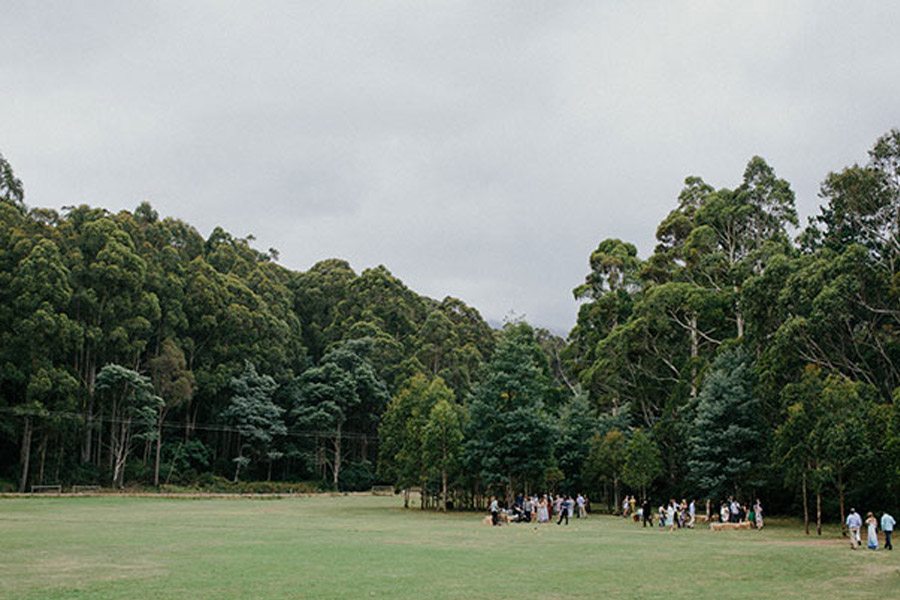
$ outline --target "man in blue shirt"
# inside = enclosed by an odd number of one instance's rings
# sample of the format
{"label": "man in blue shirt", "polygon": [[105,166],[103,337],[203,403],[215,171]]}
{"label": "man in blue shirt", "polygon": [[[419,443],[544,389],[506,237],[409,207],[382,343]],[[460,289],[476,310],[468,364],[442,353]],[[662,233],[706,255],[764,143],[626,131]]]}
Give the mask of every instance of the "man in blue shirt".
{"label": "man in blue shirt", "polygon": [[892,535],[893,529],[896,523],[895,519],[888,513],[884,512],[881,519],[881,527],[885,537],[885,549],[892,550]]}
{"label": "man in blue shirt", "polygon": [[862,524],[862,520],[859,514],[855,510],[855,508],[851,508],[849,514],[846,519],[846,524],[849,530],[851,547],[854,550],[861,545],[860,530]]}

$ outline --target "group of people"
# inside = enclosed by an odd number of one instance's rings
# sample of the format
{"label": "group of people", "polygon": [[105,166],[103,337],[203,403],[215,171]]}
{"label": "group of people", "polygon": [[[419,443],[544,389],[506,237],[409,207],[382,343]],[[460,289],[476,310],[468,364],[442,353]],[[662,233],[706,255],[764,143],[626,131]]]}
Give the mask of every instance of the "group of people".
{"label": "group of people", "polygon": [[[685,498],[678,502],[672,498],[667,504],[658,506],[655,522],[660,529],[667,528],[672,531],[678,528],[693,528],[696,522],[697,508],[695,499],[688,502]],[[732,497],[721,504],[721,509],[718,515],[712,516],[711,520],[718,520],[722,522],[741,523],[749,522],[752,528],[762,529],[764,524],[762,504],[758,498],[751,508],[741,504]],[[631,516],[635,522],[642,522],[645,527],[654,527],[654,515],[650,502],[646,499],[638,506],[635,496],[626,496],[621,505],[623,518]],[[710,506],[707,501],[706,512],[709,518]]]}
{"label": "group of people", "polygon": [[763,519],[763,511],[761,503],[759,499],[750,507],[740,503],[731,496],[728,500],[721,503],[719,514],[719,518],[720,522],[739,523],[749,522],[751,526],[761,530],[764,524]]}
{"label": "group of people", "polygon": [[554,517],[558,526],[564,522],[567,526],[570,518],[586,518],[589,508],[589,501],[586,495],[579,494],[574,498],[570,495],[562,495],[544,494],[540,496],[518,494],[510,507],[501,507],[499,500],[492,496],[489,507],[492,525],[496,526],[504,522],[548,523]]}
{"label": "group of people", "polygon": [[[570,518],[586,518],[590,508],[590,502],[586,495],[579,494],[575,497],[559,494],[528,495],[518,494],[510,507],[501,507],[499,500],[492,496],[489,507],[492,525],[497,526],[504,522],[548,523],[555,518],[557,525],[568,524]],[[864,522],[855,509],[851,508],[846,520],[850,535],[851,548],[856,549],[862,545],[860,534],[863,523],[867,528],[867,547],[872,550],[878,550],[878,527],[884,533],[884,549],[892,550],[892,534],[896,521],[889,513],[883,512],[880,521],[869,511]],[[751,507],[741,503],[732,497],[721,503],[718,514],[710,516],[710,501],[706,503],[706,518],[724,523],[749,523],[751,527],[762,529],[764,525],[762,504],[758,498]],[[696,522],[696,501],[683,499],[679,502],[671,498],[667,504],[659,506],[656,512],[656,524],[661,529],[667,529],[671,532],[679,528],[693,528]],[[654,514],[649,499],[644,499],[639,506],[635,496],[625,496],[621,505],[623,519],[630,517],[636,522],[642,522],[644,527],[654,527]]]}
{"label": "group of people", "polygon": [[[880,522],[872,512],[868,512],[865,522],[867,529],[867,547],[872,550],[878,550],[878,536],[877,532],[879,525],[884,535],[885,540],[884,547],[888,550],[892,550],[892,533],[897,521],[887,512],[883,512]],[[860,535],[860,531],[863,524],[863,520],[855,508],[851,508],[846,520],[846,524],[849,531],[851,548],[855,550],[862,545]]]}

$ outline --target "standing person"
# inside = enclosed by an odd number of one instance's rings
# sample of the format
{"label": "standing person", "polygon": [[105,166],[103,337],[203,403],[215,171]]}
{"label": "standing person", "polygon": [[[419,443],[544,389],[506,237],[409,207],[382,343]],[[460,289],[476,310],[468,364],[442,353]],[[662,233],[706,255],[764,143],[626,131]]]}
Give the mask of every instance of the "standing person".
{"label": "standing person", "polygon": [[892,533],[896,522],[892,516],[888,513],[884,512],[881,519],[881,527],[885,537],[885,549],[892,550]]}
{"label": "standing person", "polygon": [[577,508],[577,514],[576,512],[578,518],[586,518],[585,505],[585,499],[583,495],[579,493],[576,498]]}
{"label": "standing person", "polygon": [[669,505],[666,510],[666,525],[669,529],[670,533],[675,531],[676,526],[675,521],[676,503],[674,499],[670,499]]}
{"label": "standing person", "polygon": [[534,519],[532,517],[533,511],[533,505],[531,496],[525,496],[523,504],[523,520],[526,522],[530,522]]}
{"label": "standing person", "polygon": [[688,528],[694,528],[695,524],[696,512],[696,507],[694,499],[692,499],[688,507],[689,520],[687,524]]}
{"label": "standing person", "polygon": [[538,509],[538,523],[545,523],[549,522],[549,503],[547,495],[544,495],[541,500]]}
{"label": "standing person", "polygon": [[567,512],[569,518],[573,518],[575,503],[571,495],[567,494],[565,500],[564,504],[564,508]]}
{"label": "standing person", "polygon": [[495,496],[491,496],[490,508],[489,508],[491,515],[492,526],[499,526],[499,514],[500,510],[498,502]]}
{"label": "standing person", "polygon": [[727,503],[723,502],[720,508],[720,523],[726,523],[730,521],[730,511]]}
{"label": "standing person", "polygon": [[569,513],[571,500],[568,496],[566,499],[561,503],[561,507],[559,511],[559,518],[556,524],[560,525],[564,518],[567,526],[569,523]]}
{"label": "standing person", "polygon": [[631,495],[629,499],[629,512],[633,517],[636,513],[636,508],[637,504],[635,496]]}
{"label": "standing person", "polygon": [[664,528],[666,521],[666,515],[664,506],[660,505],[658,509],[658,524],[659,528]]}
{"label": "standing person", "polygon": [[868,511],[866,520],[865,522],[867,526],[867,547],[871,550],[877,550],[878,545],[877,532],[877,526],[878,522],[873,513]]}
{"label": "standing person", "polygon": [[651,528],[653,525],[653,521],[651,511],[651,504],[648,499],[645,498],[642,503],[642,515],[643,527],[647,527],[649,522]]}
{"label": "standing person", "polygon": [[730,522],[736,523],[740,522],[740,515],[741,509],[740,505],[733,497],[730,501],[729,512],[730,510]]}
{"label": "standing person", "polygon": [[860,534],[860,529],[862,525],[862,520],[859,514],[854,510],[856,509],[852,507],[846,519],[846,524],[849,530],[850,538],[851,548],[854,549],[861,545]]}
{"label": "standing person", "polygon": [[630,498],[626,495],[623,501],[622,506],[622,515],[625,519],[628,515],[628,511],[630,504],[629,499]]}
{"label": "standing person", "polygon": [[763,513],[763,508],[759,499],[757,499],[754,508],[756,524],[756,528],[760,530],[764,527]]}
{"label": "standing person", "polygon": [[562,495],[557,495],[554,501],[554,514],[558,516],[562,513],[564,499]]}

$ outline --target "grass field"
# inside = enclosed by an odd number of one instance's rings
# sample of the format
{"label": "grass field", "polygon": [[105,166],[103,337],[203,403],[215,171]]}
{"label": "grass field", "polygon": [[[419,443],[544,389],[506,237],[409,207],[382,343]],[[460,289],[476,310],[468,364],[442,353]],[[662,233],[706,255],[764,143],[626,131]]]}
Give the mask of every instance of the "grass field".
{"label": "grass field", "polygon": [[572,521],[570,527],[514,525],[491,529],[475,514],[444,515],[403,509],[397,497],[322,497],[270,500],[220,499],[74,498],[0,499],[0,598],[418,598],[668,598],[884,598],[900,596],[900,552],[852,550],[831,531],[825,539],[807,538],[796,525],[768,527],[762,531],[712,533],[704,529],[671,533],[643,529],[611,516]]}

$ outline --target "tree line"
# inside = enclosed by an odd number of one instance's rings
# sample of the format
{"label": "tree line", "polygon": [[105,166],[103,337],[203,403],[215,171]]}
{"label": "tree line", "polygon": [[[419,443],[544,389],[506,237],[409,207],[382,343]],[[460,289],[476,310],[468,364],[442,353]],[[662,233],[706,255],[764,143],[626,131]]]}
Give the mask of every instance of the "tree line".
{"label": "tree line", "polygon": [[8,162],[0,160],[0,474],[23,490],[33,483],[195,484],[211,477],[313,481],[339,489],[364,489],[375,481],[423,491],[423,506],[480,507],[487,495],[541,490],[584,491],[614,507],[624,492],[663,497],[765,496],[771,510],[842,517],[847,502],[893,504],[900,493],[900,131],[892,130],[877,140],[865,161],[824,177],[820,212],[801,227],[791,186],[761,157],[752,158],[734,188],[717,188],[694,176],[688,177],[673,209],[657,227],[655,251],[641,259],[633,243],[604,239],[589,257],[589,273],[573,294],[581,303],[576,325],[565,340],[519,321],[494,331],[475,309],[452,297],[439,301],[417,295],[382,266],[356,274],[345,261],[330,258],[301,273],[279,266],[277,250],[255,250],[252,237],[237,238],[217,227],[205,240],[190,224],[160,216],[147,204],[115,214],[87,206],[67,207],[61,212],[30,207]]}

